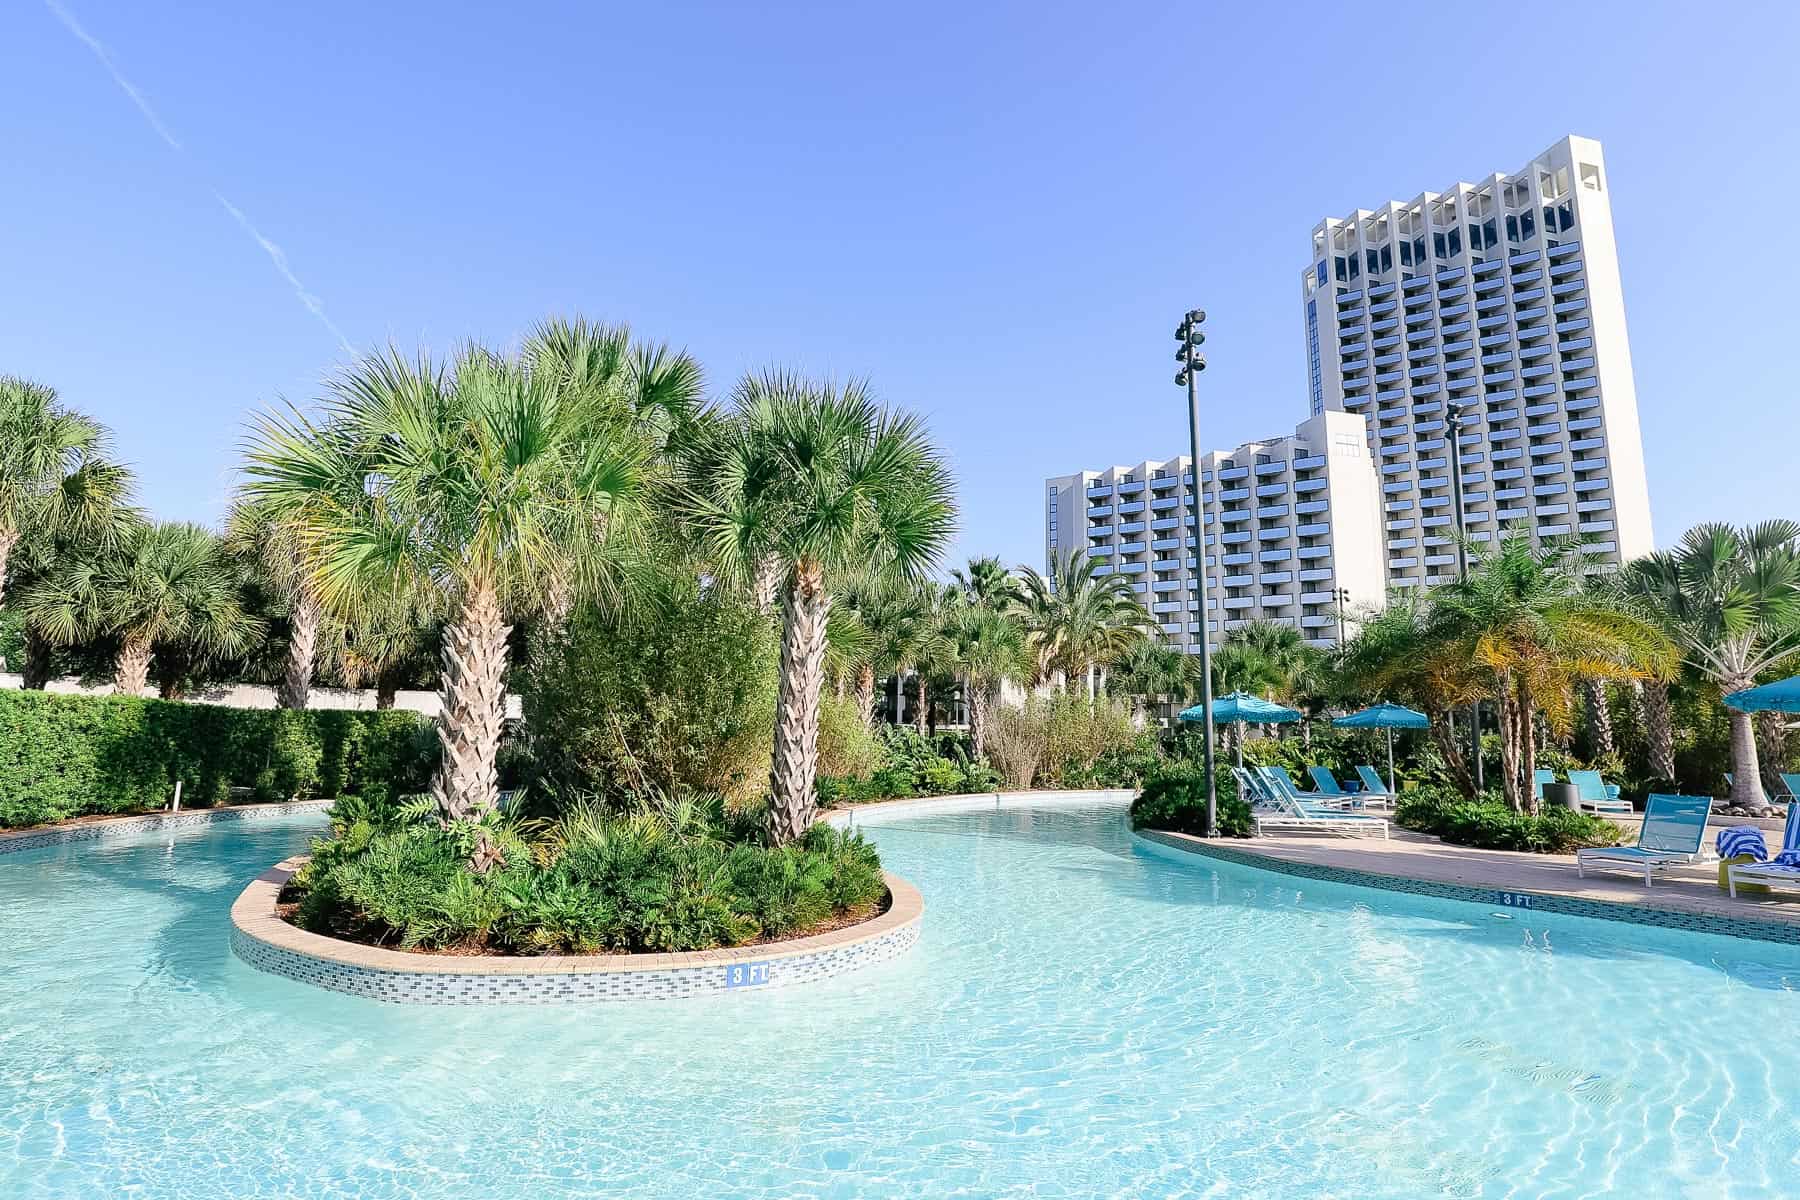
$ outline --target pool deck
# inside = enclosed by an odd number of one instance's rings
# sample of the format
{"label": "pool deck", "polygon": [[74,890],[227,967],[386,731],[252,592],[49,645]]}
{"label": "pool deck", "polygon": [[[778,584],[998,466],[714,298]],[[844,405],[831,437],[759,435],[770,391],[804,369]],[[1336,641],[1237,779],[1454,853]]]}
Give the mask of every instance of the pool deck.
{"label": "pool deck", "polygon": [[1209,841],[1177,835],[1159,834],[1158,841],[1205,854],[1210,846],[1224,848],[1226,857],[1279,869],[1296,866],[1310,874],[1315,870],[1341,871],[1487,891],[1528,894],[1752,924],[1777,923],[1800,930],[1800,889],[1790,888],[1762,896],[1743,894],[1734,901],[1717,884],[1718,862],[1667,868],[1657,874],[1654,886],[1645,888],[1640,874],[1590,868],[1585,878],[1577,874],[1575,856],[1487,850],[1447,844],[1434,837],[1396,829],[1388,840],[1304,835]]}

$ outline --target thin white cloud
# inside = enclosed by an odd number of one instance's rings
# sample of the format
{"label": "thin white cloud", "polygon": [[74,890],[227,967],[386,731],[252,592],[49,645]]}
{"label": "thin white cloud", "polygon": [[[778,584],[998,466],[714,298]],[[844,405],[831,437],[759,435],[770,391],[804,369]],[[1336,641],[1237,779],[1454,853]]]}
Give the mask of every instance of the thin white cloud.
{"label": "thin white cloud", "polygon": [[[46,6],[71,34],[86,46],[106,69],[118,87],[127,95],[154,131],[170,148],[186,157],[185,147],[160,117],[139,89],[118,68],[105,45],[91,35],[59,0],[45,0]],[[329,330],[346,353],[354,354],[354,347],[326,313],[322,300],[305,286],[290,267],[285,251],[262,233],[245,213],[214,188],[213,195],[238,224],[263,250],[305,308]]]}

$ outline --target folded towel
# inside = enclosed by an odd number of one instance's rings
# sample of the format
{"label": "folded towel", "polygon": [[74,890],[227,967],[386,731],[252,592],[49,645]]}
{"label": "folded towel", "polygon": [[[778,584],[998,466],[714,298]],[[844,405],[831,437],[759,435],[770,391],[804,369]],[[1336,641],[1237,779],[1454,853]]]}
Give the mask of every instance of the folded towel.
{"label": "folded towel", "polygon": [[[1761,829],[1751,826],[1739,826],[1722,829],[1717,836],[1717,851],[1721,859],[1750,855],[1757,862],[1768,862],[1768,853]],[[1778,857],[1776,861],[1780,862],[1794,855],[1794,861],[1785,865],[1800,865],[1800,852],[1789,851]]]}

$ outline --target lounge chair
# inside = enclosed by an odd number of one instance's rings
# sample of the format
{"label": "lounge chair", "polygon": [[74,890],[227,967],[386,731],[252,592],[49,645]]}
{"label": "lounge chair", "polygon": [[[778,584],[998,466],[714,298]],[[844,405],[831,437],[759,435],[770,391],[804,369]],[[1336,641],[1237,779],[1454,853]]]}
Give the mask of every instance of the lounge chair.
{"label": "lounge chair", "polygon": [[1783,884],[1800,887],[1800,803],[1790,803],[1781,848],[1771,862],[1726,866],[1728,890],[1732,898],[1736,899],[1738,883]]}
{"label": "lounge chair", "polygon": [[1586,848],[1577,851],[1578,875],[1584,876],[1588,867],[1625,867],[1643,872],[1645,887],[1651,886],[1652,871],[1671,865],[1697,862],[1703,854],[1702,843],[1711,806],[1710,797],[1652,794],[1648,798],[1637,842],[1635,846]]}
{"label": "lounge chair", "polygon": [[1387,783],[1375,770],[1371,765],[1357,765],[1355,771],[1367,794],[1379,794],[1391,803],[1395,798]]}
{"label": "lounge chair", "polygon": [[1545,785],[1557,783],[1556,775],[1553,770],[1539,768],[1534,770],[1534,793],[1537,801],[1542,802],[1544,798],[1544,789]]}
{"label": "lounge chair", "polygon": [[1319,805],[1301,796],[1293,787],[1284,772],[1268,768],[1244,768],[1235,770],[1244,793],[1253,798],[1253,821],[1259,834],[1266,829],[1294,828],[1349,833],[1379,833],[1385,840],[1389,835],[1388,822],[1382,818]]}
{"label": "lounge chair", "polygon": [[1316,794],[1322,803],[1354,809],[1369,807],[1387,807],[1390,799],[1385,788],[1368,791],[1351,792],[1343,789],[1333,773],[1325,767],[1316,765],[1306,768],[1316,787]]}
{"label": "lounge chair", "polygon": [[1578,804],[1580,808],[1598,813],[1618,812],[1629,813],[1633,811],[1631,803],[1621,798],[1617,788],[1607,786],[1598,771],[1570,770],[1568,774],[1568,781],[1577,788],[1579,795]]}

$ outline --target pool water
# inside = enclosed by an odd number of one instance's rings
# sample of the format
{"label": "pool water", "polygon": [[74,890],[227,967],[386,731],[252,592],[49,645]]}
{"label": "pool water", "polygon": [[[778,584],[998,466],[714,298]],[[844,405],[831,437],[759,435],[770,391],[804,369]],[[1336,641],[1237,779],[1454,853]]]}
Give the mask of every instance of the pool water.
{"label": "pool water", "polygon": [[928,902],[921,943],[902,959],[807,989],[737,993],[719,1000],[512,1010],[400,1007],[331,994],[252,971],[229,955],[226,910],[247,879],[306,844],[320,818],[280,818],[0,857],[0,1198],[127,1197],[149,1200],[261,1197],[1175,1197],[1775,1197],[1800,1190],[1800,958],[1786,948],[1321,885],[1134,844],[1119,805],[1091,799],[959,812],[894,814],[868,826],[890,867],[918,883]]}

